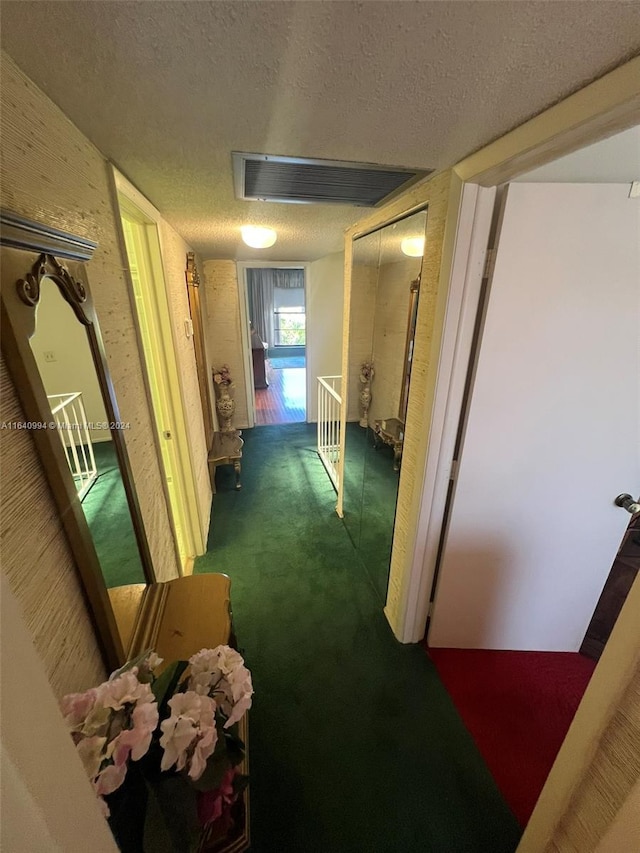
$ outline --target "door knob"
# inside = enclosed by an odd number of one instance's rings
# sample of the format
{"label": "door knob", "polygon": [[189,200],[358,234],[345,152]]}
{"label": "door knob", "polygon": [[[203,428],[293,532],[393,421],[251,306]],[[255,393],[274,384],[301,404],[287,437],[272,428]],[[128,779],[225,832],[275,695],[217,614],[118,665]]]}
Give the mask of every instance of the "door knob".
{"label": "door knob", "polygon": [[634,500],[630,494],[624,493],[617,496],[614,502],[616,506],[626,509],[629,513],[634,514],[640,512],[640,503]]}

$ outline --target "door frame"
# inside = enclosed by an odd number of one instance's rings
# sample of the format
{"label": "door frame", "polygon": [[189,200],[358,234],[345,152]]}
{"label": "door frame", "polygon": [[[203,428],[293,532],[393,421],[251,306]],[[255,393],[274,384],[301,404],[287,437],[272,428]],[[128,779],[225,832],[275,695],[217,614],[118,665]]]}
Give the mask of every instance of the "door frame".
{"label": "door frame", "polygon": [[305,348],[306,358],[305,367],[306,371],[305,382],[305,422],[309,423],[309,410],[308,401],[313,390],[310,386],[309,355],[310,326],[308,309],[309,301],[308,296],[311,271],[311,262],[247,261],[238,261],[237,266],[237,275],[243,360],[245,379],[248,424],[249,428],[255,427],[255,391],[253,379],[253,370],[250,329],[248,293],[247,270],[252,268],[261,269],[271,268],[282,269],[302,269],[304,273],[305,319]]}
{"label": "door frame", "polygon": [[[178,367],[168,300],[163,259],[164,255],[160,227],[161,213],[112,165],[118,225],[124,249],[125,245],[121,216],[125,212],[142,224],[149,227],[153,245],[152,258],[153,273],[150,277],[151,287],[146,295],[158,320],[158,329],[154,339],[158,363],[162,366],[160,379],[161,391],[167,408],[175,450],[174,456],[175,468],[174,472],[179,498],[173,502],[166,481],[167,475],[160,446],[164,439],[161,435],[160,413],[156,411],[148,375],[145,369],[145,385],[153,418],[155,441],[160,464],[164,474],[163,485],[181,574],[192,574],[195,556],[205,552],[206,544],[203,538],[194,466],[187,434],[182,385]],[[177,522],[183,531],[185,554],[180,556],[176,531]],[[144,349],[137,311],[134,305],[134,315],[139,345],[144,356]],[[133,299],[132,281],[130,291]]]}
{"label": "door frame", "polygon": [[[497,187],[532,169],[634,126],[640,122],[640,57],[636,57],[453,167],[454,175],[463,183],[463,196],[469,187]],[[572,796],[586,778],[598,746],[606,734],[616,737],[612,715],[620,699],[631,686],[640,662],[640,584],[637,580],[632,588],[558,755],[518,847],[519,853],[538,853],[549,845],[561,821],[569,813]],[[456,419],[446,420],[437,441],[435,431],[429,441],[426,472],[445,471],[452,463],[452,430],[456,431],[462,407],[459,389],[471,352],[471,341],[465,333],[464,317],[471,307],[475,290],[471,287],[463,299],[447,313],[444,339],[460,337],[461,345],[457,358],[439,363],[433,412],[446,411],[449,399],[453,405],[460,398]],[[440,539],[442,523],[438,526],[438,501],[442,502],[442,479],[435,483],[424,477],[420,517],[434,522],[423,534],[423,548],[415,547],[408,585],[411,591],[402,616],[402,635],[406,642],[421,640],[424,630],[423,617],[429,609],[435,560],[434,543]],[[473,229],[465,227],[463,209],[459,217],[453,256],[472,258]],[[453,263],[449,281],[452,294],[464,290],[462,279],[468,275],[468,265]],[[622,784],[608,804],[613,816],[621,806],[628,792]],[[418,528],[416,546],[422,529]]]}

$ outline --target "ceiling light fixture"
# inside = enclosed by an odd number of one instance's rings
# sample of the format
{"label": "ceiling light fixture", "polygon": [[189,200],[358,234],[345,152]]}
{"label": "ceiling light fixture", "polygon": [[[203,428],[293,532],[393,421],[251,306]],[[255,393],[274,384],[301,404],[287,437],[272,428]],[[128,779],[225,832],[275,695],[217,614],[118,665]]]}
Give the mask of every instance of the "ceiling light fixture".
{"label": "ceiling light fixture", "polygon": [[424,253],[425,237],[407,237],[401,241],[401,249],[404,254],[411,257],[422,257]]}
{"label": "ceiling light fixture", "polygon": [[267,248],[273,246],[276,241],[277,237],[276,231],[270,228],[246,225],[241,227],[242,240],[249,246],[253,248]]}

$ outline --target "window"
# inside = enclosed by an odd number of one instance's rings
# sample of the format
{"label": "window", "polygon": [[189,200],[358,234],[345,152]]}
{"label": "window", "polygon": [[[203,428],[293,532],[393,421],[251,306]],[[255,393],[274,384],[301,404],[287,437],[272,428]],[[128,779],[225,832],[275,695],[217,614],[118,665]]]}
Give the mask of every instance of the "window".
{"label": "window", "polygon": [[291,306],[275,310],[275,346],[305,346],[305,327],[306,319],[304,307],[295,307]]}

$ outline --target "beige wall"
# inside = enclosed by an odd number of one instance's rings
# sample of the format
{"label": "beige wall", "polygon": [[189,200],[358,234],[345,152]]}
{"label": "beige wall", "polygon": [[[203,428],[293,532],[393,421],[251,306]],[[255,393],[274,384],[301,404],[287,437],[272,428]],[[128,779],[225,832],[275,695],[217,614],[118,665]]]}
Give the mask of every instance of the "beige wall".
{"label": "beige wall", "polygon": [[347,401],[347,421],[358,421],[361,416],[359,396],[362,386],[360,380],[360,367],[365,362],[371,362],[373,355],[373,335],[378,271],[377,262],[354,262],[351,277],[351,310],[349,328],[349,361]]}
{"label": "beige wall", "polygon": [[[31,346],[47,396],[81,391],[87,421],[95,423],[108,421],[85,329],[77,320],[72,310],[53,281],[45,280],[42,286],[41,295],[36,311],[36,330],[31,340]],[[109,429],[94,429],[90,430],[92,441],[108,441],[112,438]],[[45,359],[45,353],[52,353],[55,358],[52,362]],[[71,443],[63,432],[67,445]],[[50,406],[55,407],[57,401],[53,401]]]}
{"label": "beige wall", "polygon": [[[34,644],[42,659],[55,695],[86,689],[104,679],[105,671],[85,602],[75,563],[59,518],[57,508],[45,477],[30,434],[23,430],[0,431],[0,555],[2,571],[7,578],[17,599]],[[6,368],[4,358],[0,358],[0,420],[6,422],[26,420]]]}
{"label": "beige wall", "polygon": [[342,315],[344,263],[344,252],[329,255],[310,264],[306,289],[307,345],[306,351],[308,388],[307,405],[307,420],[313,422],[317,420],[317,376],[341,375]]}
{"label": "beige wall", "polygon": [[[593,760],[572,798],[568,809],[557,828],[552,841],[548,848],[549,853],[563,853],[568,850],[586,851],[595,849],[597,841],[603,838],[626,798],[633,795],[633,788],[640,776],[640,665],[613,712],[610,720],[597,747]],[[617,847],[617,853],[623,853],[625,847]],[[638,821],[636,820],[636,836],[638,831]],[[617,835],[624,827],[618,827]]]}
{"label": "beige wall", "polygon": [[[122,421],[132,424],[125,437],[156,574],[162,580],[177,576],[176,558],[147,400],[123,260],[117,232],[106,161],[50,100],[2,53],[2,166],[0,196],[2,207],[21,215],[99,242],[88,273]],[[0,497],[2,565],[18,598],[56,694],[87,687],[103,674],[102,664],[74,564],[30,437],[21,431],[0,434],[0,456],[3,466],[3,489]],[[8,420],[22,418],[11,379],[3,372],[0,418]]]}
{"label": "beige wall", "polygon": [[372,388],[372,399],[369,414],[370,423],[376,419],[385,419],[398,416],[401,393],[410,299],[410,284],[420,273],[421,259],[405,258],[399,262],[382,264],[380,268],[375,304],[375,311],[373,335],[373,356],[375,372]]}
{"label": "beige wall", "polygon": [[246,397],[247,381],[252,381],[252,377],[245,377],[240,318],[240,309],[237,268],[234,260],[210,260],[203,263],[207,315],[205,319],[205,334],[213,368],[219,368],[224,364],[228,364],[235,387],[233,393],[237,405],[232,423],[237,428],[244,428],[248,426],[248,417]]}

